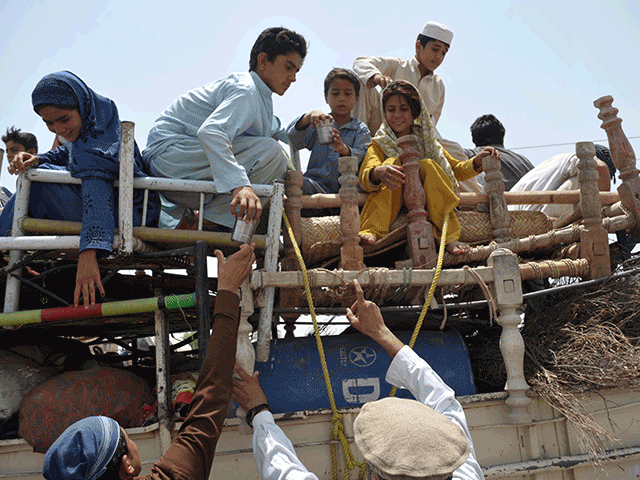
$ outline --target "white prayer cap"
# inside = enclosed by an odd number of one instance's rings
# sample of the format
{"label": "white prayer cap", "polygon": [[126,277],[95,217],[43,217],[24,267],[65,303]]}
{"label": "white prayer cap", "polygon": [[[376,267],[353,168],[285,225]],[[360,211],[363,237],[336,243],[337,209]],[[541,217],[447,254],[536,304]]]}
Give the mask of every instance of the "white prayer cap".
{"label": "white prayer cap", "polygon": [[420,33],[428,37],[441,41],[449,46],[453,37],[453,32],[444,25],[439,23],[433,22],[427,22],[424,26]]}
{"label": "white prayer cap", "polygon": [[365,403],[354,423],[354,440],[365,460],[373,467],[383,473],[383,477],[392,479],[417,478],[446,478],[455,470],[464,463],[470,452],[471,448],[464,433],[460,427],[439,413],[415,400],[392,398],[386,398],[381,400]]}

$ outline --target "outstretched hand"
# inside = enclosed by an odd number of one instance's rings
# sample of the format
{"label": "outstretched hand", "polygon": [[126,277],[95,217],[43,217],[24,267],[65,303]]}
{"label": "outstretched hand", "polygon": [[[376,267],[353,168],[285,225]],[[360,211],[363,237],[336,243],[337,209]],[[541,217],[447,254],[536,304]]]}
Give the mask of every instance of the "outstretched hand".
{"label": "outstretched hand", "polygon": [[232,198],[230,205],[231,213],[239,220],[243,220],[247,222],[253,221],[257,222],[261,215],[262,211],[262,205],[260,199],[255,193],[251,186],[236,187],[232,193]]}
{"label": "outstretched hand", "polygon": [[365,300],[362,288],[356,278],[353,282],[355,289],[357,298],[351,308],[347,308],[346,317],[354,328],[371,338],[384,348],[391,358],[394,358],[397,353],[404,345],[388,328],[385,324],[382,315],[378,306],[373,302]]}
{"label": "outstretched hand", "polygon": [[482,160],[484,157],[491,156],[501,161],[501,154],[496,148],[492,147],[484,147],[473,159],[474,169],[479,172],[482,172],[483,170]]}
{"label": "outstretched hand", "polygon": [[96,296],[95,289],[97,287],[103,297],[105,296],[105,291],[101,281],[100,272],[95,249],[87,249],[80,252],[78,259],[75,290],[74,291],[74,306],[78,306],[80,302],[80,296],[82,293],[83,302],[85,307],[95,304]]}
{"label": "outstretched hand", "polygon": [[11,161],[8,166],[8,170],[10,174],[15,174],[24,173],[25,169],[39,165],[39,160],[37,156],[27,152],[20,152],[15,155]]}
{"label": "outstretched hand", "polygon": [[362,333],[374,339],[383,331],[387,328],[385,324],[379,308],[375,303],[365,299],[363,290],[357,279],[353,281],[357,298],[351,307],[347,309],[346,315],[352,326]]}
{"label": "outstretched hand", "polygon": [[236,375],[233,376],[233,384],[232,399],[246,412],[254,407],[268,402],[265,394],[260,385],[258,378],[258,371],[254,372],[253,376],[248,375],[237,362],[234,368]]}
{"label": "outstretched hand", "polygon": [[250,273],[255,262],[254,243],[241,245],[239,250],[225,260],[224,254],[219,250],[215,250],[214,253],[218,260],[218,291],[225,290],[235,293]]}
{"label": "outstretched hand", "polygon": [[398,165],[384,164],[383,165],[374,167],[371,171],[370,176],[375,183],[381,183],[391,190],[400,189],[405,182],[405,175],[402,170],[402,166]]}

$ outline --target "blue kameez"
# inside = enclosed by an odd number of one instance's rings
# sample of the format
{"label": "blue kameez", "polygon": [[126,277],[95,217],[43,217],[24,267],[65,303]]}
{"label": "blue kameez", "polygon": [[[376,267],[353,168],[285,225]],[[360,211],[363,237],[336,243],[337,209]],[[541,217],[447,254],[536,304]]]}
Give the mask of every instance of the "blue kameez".
{"label": "blue kameez", "polygon": [[[112,100],[97,94],[73,73],[64,71],[45,76],[38,84],[31,95],[34,108],[46,104],[77,106],[83,123],[78,139],[54,150],[38,155],[39,164],[38,168],[67,171],[74,177],[82,180],[81,186],[32,182],[29,204],[30,215],[36,218],[73,221],[81,221],[80,250],[91,249],[111,253],[118,213],[114,182],[118,178],[120,155],[120,121],[116,105]],[[7,236],[11,234],[15,198],[14,194],[0,214],[0,235]],[[159,203],[157,194],[150,192],[146,225],[156,225],[159,215]],[[133,225],[141,225],[143,206],[143,191],[134,190]],[[146,168],[136,144],[134,150],[134,176],[147,176]]]}

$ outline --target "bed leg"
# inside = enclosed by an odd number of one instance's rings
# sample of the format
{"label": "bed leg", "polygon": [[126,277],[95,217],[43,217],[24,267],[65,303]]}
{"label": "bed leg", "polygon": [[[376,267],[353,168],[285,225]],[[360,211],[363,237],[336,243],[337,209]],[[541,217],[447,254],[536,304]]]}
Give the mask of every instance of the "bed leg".
{"label": "bed leg", "polygon": [[428,220],[428,214],[426,210],[426,193],[420,178],[420,170],[419,155],[415,147],[418,138],[414,135],[407,135],[398,139],[398,144],[402,151],[401,157],[403,170],[406,176],[404,187],[404,203],[408,210],[408,216],[409,224],[407,228],[407,237],[410,253],[414,268],[432,268],[437,262],[437,253],[432,225]]}
{"label": "bed leg", "polygon": [[607,231],[602,226],[601,213],[602,207],[598,187],[598,180],[599,176],[596,170],[595,149],[592,142],[578,142],[576,146],[576,154],[580,160],[578,164],[580,188],[580,204],[584,227],[580,235],[580,256],[589,262],[589,279],[601,278],[610,275],[611,271]]}

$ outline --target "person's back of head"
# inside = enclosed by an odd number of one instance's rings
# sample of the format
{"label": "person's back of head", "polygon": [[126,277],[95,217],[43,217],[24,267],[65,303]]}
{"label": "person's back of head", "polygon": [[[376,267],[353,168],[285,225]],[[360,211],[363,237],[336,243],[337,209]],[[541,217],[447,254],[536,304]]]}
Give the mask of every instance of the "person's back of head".
{"label": "person's back of head", "polygon": [[373,475],[382,480],[446,480],[465,462],[472,448],[461,428],[438,412],[415,400],[392,398],[384,398],[364,405],[354,423],[354,441],[367,463],[370,479]]}
{"label": "person's back of head", "polygon": [[263,52],[267,54],[267,60],[272,63],[278,55],[286,55],[293,52],[298,53],[303,61],[307,53],[307,46],[306,41],[303,36],[291,30],[281,27],[271,27],[263,31],[253,45],[250,55],[250,71],[256,71],[258,64],[258,55]]}
{"label": "person's back of head", "polygon": [[24,147],[24,151],[28,151],[33,149],[33,153],[37,154],[38,150],[37,138],[32,134],[27,132],[23,132],[19,129],[17,129],[13,126],[7,129],[6,133],[1,137],[5,145],[9,142],[13,142],[20,145]]}
{"label": "person's back of head", "polygon": [[331,83],[336,79],[342,79],[348,81],[353,84],[356,96],[359,96],[361,86],[360,81],[356,75],[353,71],[348,69],[336,67],[329,72],[325,78],[324,83],[324,95],[327,96],[329,91],[331,87]]}
{"label": "person's back of head", "polygon": [[44,477],[48,480],[119,480],[122,458],[128,451],[126,442],[118,423],[111,418],[100,416],[91,416],[78,421],[67,428],[54,442],[46,452],[42,472]]}
{"label": "person's back of head", "polygon": [[477,147],[495,145],[504,145],[504,138],[506,131],[502,123],[492,114],[487,114],[479,117],[473,122],[470,128],[473,142]]}
{"label": "person's back of head", "polygon": [[614,179],[616,171],[617,170],[611,156],[609,148],[598,144],[594,144],[596,154],[595,152],[597,158],[607,164],[608,170],[609,168],[610,179]]}

